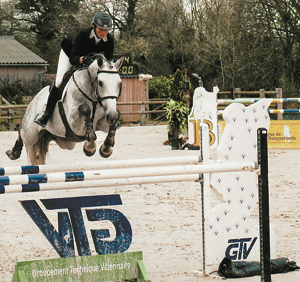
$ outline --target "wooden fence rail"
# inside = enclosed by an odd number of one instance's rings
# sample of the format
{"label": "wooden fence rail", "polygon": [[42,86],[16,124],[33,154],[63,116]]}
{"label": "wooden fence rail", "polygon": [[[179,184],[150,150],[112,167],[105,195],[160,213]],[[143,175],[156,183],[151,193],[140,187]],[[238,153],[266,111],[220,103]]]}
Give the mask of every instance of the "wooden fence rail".
{"label": "wooden fence rail", "polygon": [[[166,111],[163,108],[168,101],[169,100],[162,100],[154,99],[149,101],[129,102],[117,102],[117,105],[121,106],[128,105],[136,105],[140,106],[138,111],[121,112],[121,116],[130,115],[140,115],[140,124],[145,125],[149,122],[150,116],[154,114],[162,114],[155,118],[160,121],[166,115]],[[20,123],[23,115],[28,105],[10,105],[4,98],[0,96],[0,120],[7,120],[9,125],[9,130],[16,130]],[[230,91],[224,92],[220,92],[217,94],[218,98],[224,98],[224,96],[230,99],[235,98],[240,98],[246,96],[253,98],[254,95],[260,98],[282,98],[282,89],[276,89],[276,91],[266,91],[262,89],[258,91],[242,91],[237,88]],[[222,110],[226,106],[221,104],[218,106],[218,110]],[[277,109],[282,109],[282,103],[277,103]],[[148,111],[150,105],[158,105],[153,109]],[[282,114],[278,114],[278,119],[282,119]],[[3,101],[6,105],[2,105]]]}
{"label": "wooden fence rail", "polygon": [[[9,130],[16,130],[20,124],[21,120],[28,105],[0,105],[0,120],[8,120]],[[140,111],[133,111],[129,112],[121,113],[121,115],[128,115],[135,114],[140,115],[140,121],[141,125],[146,125],[149,120],[149,115],[153,114],[157,114],[166,113],[166,110],[146,110],[146,105],[152,105],[159,104],[158,109],[165,105],[168,101],[160,100],[155,101],[135,102],[118,102],[117,105],[140,105]]]}

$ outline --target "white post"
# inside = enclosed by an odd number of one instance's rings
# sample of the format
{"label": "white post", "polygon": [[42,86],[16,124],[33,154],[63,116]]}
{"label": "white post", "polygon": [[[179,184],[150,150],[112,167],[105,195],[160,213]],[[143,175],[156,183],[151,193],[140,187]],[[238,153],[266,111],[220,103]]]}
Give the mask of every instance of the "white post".
{"label": "white post", "polygon": [[217,117],[217,94],[219,90],[218,87],[214,87],[212,92],[208,92],[202,87],[198,87],[195,91],[193,98],[193,106],[190,114],[188,118],[188,129],[189,143],[195,146],[199,146],[200,142],[199,137],[199,126],[201,122],[206,123],[209,127],[209,144],[211,149],[216,148],[218,143]]}

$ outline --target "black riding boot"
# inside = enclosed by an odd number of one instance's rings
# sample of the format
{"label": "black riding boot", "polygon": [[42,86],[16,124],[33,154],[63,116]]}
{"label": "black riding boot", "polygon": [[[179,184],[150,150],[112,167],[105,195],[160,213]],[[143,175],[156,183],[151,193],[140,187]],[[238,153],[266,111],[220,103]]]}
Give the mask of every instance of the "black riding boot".
{"label": "black riding boot", "polygon": [[34,120],[34,122],[43,127],[45,127],[48,121],[54,110],[56,103],[61,99],[62,91],[54,85],[53,85],[50,91],[46,107],[44,114],[38,119]]}

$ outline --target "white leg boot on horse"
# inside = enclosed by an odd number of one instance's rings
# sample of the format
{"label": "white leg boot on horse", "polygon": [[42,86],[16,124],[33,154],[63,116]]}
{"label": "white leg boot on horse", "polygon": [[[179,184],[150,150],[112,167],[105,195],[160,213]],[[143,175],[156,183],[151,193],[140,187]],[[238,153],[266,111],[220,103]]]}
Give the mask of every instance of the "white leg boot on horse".
{"label": "white leg boot on horse", "polygon": [[79,106],[78,110],[79,112],[84,118],[86,129],[86,134],[85,136],[86,140],[83,147],[83,150],[86,156],[92,156],[95,154],[96,150],[96,144],[95,140],[97,139],[97,136],[94,131],[91,117],[91,111],[90,107],[86,104],[83,104]]}
{"label": "white leg boot on horse", "polygon": [[110,156],[113,152],[112,146],[113,147],[115,143],[115,135],[118,124],[120,117],[120,113],[121,112],[117,111],[117,118],[115,118],[114,122],[109,127],[109,131],[107,136],[104,142],[101,146],[99,150],[99,155],[100,153],[101,157],[106,158],[110,157]]}

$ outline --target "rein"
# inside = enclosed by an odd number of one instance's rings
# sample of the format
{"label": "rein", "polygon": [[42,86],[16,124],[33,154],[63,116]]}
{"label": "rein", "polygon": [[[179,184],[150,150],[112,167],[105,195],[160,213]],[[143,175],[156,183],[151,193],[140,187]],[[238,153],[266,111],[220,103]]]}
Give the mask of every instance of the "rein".
{"label": "rein", "polygon": [[[73,80],[75,85],[81,94],[90,101],[91,101],[93,105],[92,116],[92,121],[94,118],[95,113],[96,109],[96,106],[98,102],[99,102],[100,106],[103,107],[102,103],[100,103],[97,99],[97,101],[94,100],[86,94],[84,92],[79,86],[76,81],[73,73],[72,78]],[[94,88],[94,84],[92,83],[93,88]],[[89,76],[91,79],[90,75]]]}
{"label": "rein", "polygon": [[[95,80],[93,81],[88,67],[86,68],[95,95],[97,99],[98,100],[94,100],[83,91],[80,87],[75,79],[74,73],[72,74],[72,78],[74,82],[75,85],[81,94],[87,99],[92,102],[93,105],[91,121],[93,122],[95,115],[97,104],[99,103],[100,106],[105,110],[104,105],[103,107],[102,101],[108,99],[114,99],[118,100],[119,96],[120,98],[122,88],[122,84],[120,84],[120,88],[119,95],[117,96],[109,96],[101,97],[99,93],[99,88],[96,84],[96,88],[94,84],[98,81],[98,77],[96,76]],[[80,142],[86,139],[84,138],[86,137],[77,135],[72,131],[66,117],[62,101],[60,101],[59,106],[59,111],[64,124],[66,129],[66,138],[67,138],[76,142]],[[119,71],[99,70],[98,68],[97,74],[102,73],[106,73],[115,74]]]}

